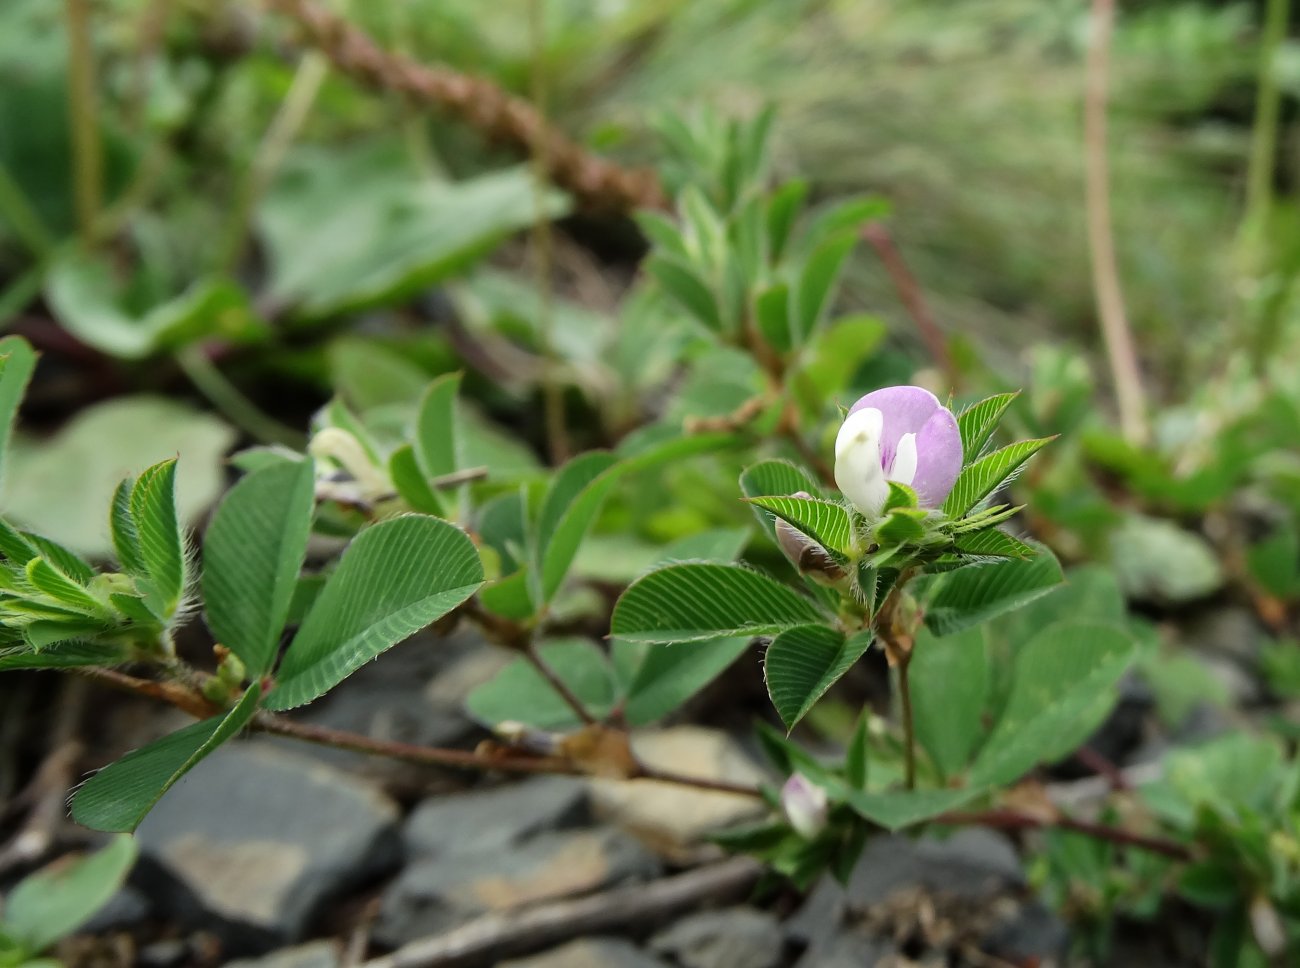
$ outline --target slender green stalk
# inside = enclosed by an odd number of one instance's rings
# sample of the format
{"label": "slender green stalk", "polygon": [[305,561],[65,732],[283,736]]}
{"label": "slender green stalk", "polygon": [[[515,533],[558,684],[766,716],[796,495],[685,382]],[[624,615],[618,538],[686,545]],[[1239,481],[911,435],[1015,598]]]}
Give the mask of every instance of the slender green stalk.
{"label": "slender green stalk", "polygon": [[1125,310],[1115,249],[1110,203],[1107,127],[1107,109],[1111,39],[1113,35],[1115,0],[1093,0],[1085,95],[1086,187],[1086,211],[1094,293],[1116,397],[1122,432],[1131,443],[1143,443],[1149,436],[1145,397],[1134,341]]}
{"label": "slender green stalk", "polygon": [[[1281,94],[1276,71],[1277,54],[1286,34],[1290,11],[1290,0],[1268,0],[1260,45],[1255,110],[1247,174],[1245,209],[1239,237],[1239,264],[1248,279],[1266,271],[1266,236],[1275,199],[1274,184],[1279,131]],[[1286,303],[1286,287],[1278,287],[1277,295],[1262,301],[1254,327],[1252,353],[1257,369],[1262,370],[1277,341]]]}
{"label": "slender green stalk", "polygon": [[[549,453],[552,463],[558,465],[567,459],[569,451],[564,411],[563,386],[556,377],[559,362],[554,347],[553,265],[554,259],[554,242],[547,204],[550,165],[545,138],[537,137],[531,146],[535,211],[535,221],[532,234],[538,296],[538,328],[543,358],[542,381],[544,417]],[[531,98],[540,119],[546,120],[548,95],[545,35],[545,0],[529,0],[529,19],[532,66]]]}
{"label": "slender green stalk", "polygon": [[235,425],[262,443],[278,443],[301,450],[307,444],[303,435],[279,422],[261,410],[224,376],[205,354],[201,346],[194,344],[175,354],[178,364],[193,384],[215,407]]}
{"label": "slender green stalk", "polygon": [[44,283],[47,266],[45,262],[37,262],[10,280],[0,293],[0,331],[6,328],[40,293]]}
{"label": "slender green stalk", "polygon": [[0,217],[9,224],[15,234],[35,257],[44,258],[49,254],[55,243],[54,237],[20,186],[5,166],[0,165]]}
{"label": "slender green stalk", "polygon": [[256,207],[308,117],[329,70],[328,60],[318,51],[307,51],[301,58],[288,91],[258,146],[246,178],[240,188],[227,231],[218,266],[221,271],[230,272],[236,268],[244,252]]}
{"label": "slender green stalk", "polygon": [[897,666],[901,713],[904,736],[905,767],[904,784],[907,790],[914,790],[916,783],[916,745],[913,712],[910,689],[909,670],[911,655],[909,651],[902,657]]}
{"label": "slender green stalk", "polygon": [[65,0],[65,15],[69,44],[68,74],[69,110],[73,159],[73,186],[79,230],[84,242],[92,243],[103,196],[103,159],[98,127],[96,78],[90,0]]}

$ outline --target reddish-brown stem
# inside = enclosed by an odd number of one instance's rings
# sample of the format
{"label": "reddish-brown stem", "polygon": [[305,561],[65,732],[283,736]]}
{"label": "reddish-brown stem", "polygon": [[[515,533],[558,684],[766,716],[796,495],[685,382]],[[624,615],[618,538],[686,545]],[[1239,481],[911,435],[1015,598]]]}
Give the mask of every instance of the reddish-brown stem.
{"label": "reddish-brown stem", "polygon": [[1043,816],[1007,810],[990,810],[979,812],[956,812],[940,815],[933,822],[953,826],[980,826],[1006,830],[1061,829],[1077,832],[1091,837],[1120,845],[1135,847],[1181,861],[1191,861],[1195,854],[1184,844],[1165,838],[1135,833],[1121,828],[1094,822],[1080,820],[1061,815]]}
{"label": "reddish-brown stem", "polygon": [[532,103],[509,95],[490,81],[441,67],[425,65],[383,49],[366,33],[312,0],[270,0],[270,6],[297,22],[309,43],[326,55],[338,71],[367,86],[397,93],[415,102],[453,114],[492,138],[543,158],[549,180],[591,207],[619,211],[641,208],[664,208],[667,203],[654,171],[624,168],[596,155],[549,125]]}
{"label": "reddish-brown stem", "polygon": [[574,713],[585,725],[594,725],[598,722],[585,705],[562,679],[541,656],[531,639],[523,650],[526,659],[561,697]]}
{"label": "reddish-brown stem", "polygon": [[1097,751],[1089,747],[1085,746],[1076,751],[1075,756],[1081,764],[1107,780],[1114,791],[1123,791],[1131,788],[1122,771],[1114,763]]}
{"label": "reddish-brown stem", "polygon": [[[421,765],[474,770],[496,770],[505,772],[580,775],[585,772],[578,764],[561,757],[543,756],[495,747],[471,751],[424,746],[376,738],[323,726],[299,723],[265,712],[257,714],[249,727],[259,732]],[[936,817],[934,822],[946,825],[974,825],[1009,830],[1044,829],[1067,829],[1117,844],[1148,850],[1180,861],[1193,859],[1190,848],[1168,839],[1134,833],[1117,827],[1074,819],[1060,814],[1044,816],[1007,810],[993,810],[981,812],[953,812]],[[89,668],[80,671],[89,677],[123,691],[152,698],[181,709],[200,719],[223,713],[223,709],[180,683],[145,680],[113,670]],[[756,787],[726,781],[695,777],[639,765],[632,779],[655,781],[706,791],[758,798],[763,795]]]}
{"label": "reddish-brown stem", "polygon": [[947,340],[931,313],[920,285],[901,255],[887,226],[879,221],[866,224],[861,231],[862,238],[873,248],[889,276],[899,298],[912,320],[931,357],[942,370],[949,383],[955,388],[959,382],[960,376],[949,348]]}

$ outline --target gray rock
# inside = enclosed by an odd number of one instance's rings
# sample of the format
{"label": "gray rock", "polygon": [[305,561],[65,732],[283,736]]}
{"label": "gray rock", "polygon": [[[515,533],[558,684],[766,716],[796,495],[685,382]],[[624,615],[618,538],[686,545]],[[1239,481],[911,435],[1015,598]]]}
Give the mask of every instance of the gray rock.
{"label": "gray rock", "polygon": [[664,963],[646,954],[626,940],[612,938],[592,938],[577,940],[539,955],[499,963],[497,968],[669,968]]}
{"label": "gray rock", "polygon": [[658,874],[659,863],[634,839],[617,831],[603,830],[546,833],[513,848],[500,848],[443,856],[428,856],[408,866],[384,893],[374,937],[381,943],[394,946],[444,931],[479,914],[510,909],[529,903],[583,894],[627,880],[649,878]]}
{"label": "gray rock", "polygon": [[336,942],[325,940],[319,940],[275,952],[262,958],[254,959],[243,959],[226,963],[225,968],[337,968],[341,963],[340,951]]}
{"label": "gray rock", "polygon": [[541,831],[567,828],[583,823],[589,816],[586,783],[580,779],[560,776],[541,776],[488,789],[438,796],[426,800],[413,811],[404,828],[403,838],[410,855],[461,853],[499,849],[520,841]]}
{"label": "gray rock", "polygon": [[1183,636],[1188,645],[1197,650],[1230,656],[1252,668],[1257,664],[1262,650],[1268,639],[1266,632],[1250,609],[1238,606],[1225,606],[1194,617],[1183,629]]}
{"label": "gray rock", "polygon": [[746,907],[738,907],[726,910],[703,912],[688,916],[652,938],[649,947],[655,953],[669,957],[684,968],[773,968],[781,962],[783,943],[782,931],[776,919],[770,914]]}
{"label": "gray rock", "polygon": [[856,933],[844,932],[814,942],[798,962],[796,968],[876,968],[884,963],[893,963],[896,952],[892,944],[884,940],[872,938]]}
{"label": "gray rock", "polygon": [[398,855],[397,806],[364,781],[311,759],[250,742],[220,749],[185,778],[159,802],[136,833],[141,851],[141,876],[155,881],[141,886],[168,906],[168,912],[182,921],[213,930],[236,952],[254,952],[301,939],[312,917],[329,901],[356,883],[394,866]]}
{"label": "gray rock", "polygon": [[1025,882],[1020,862],[1010,841],[995,832],[979,828],[967,828],[945,839],[925,838],[914,840],[901,835],[872,837],[845,888],[829,876],[823,876],[798,912],[785,923],[786,934],[798,943],[809,944],[834,936],[845,922],[847,913],[869,909],[886,901],[894,893],[918,887],[961,897],[982,898],[998,891],[1021,887]]}
{"label": "gray rock", "polygon": [[122,888],[79,929],[80,933],[95,934],[131,927],[148,919],[153,914],[153,904],[149,897],[133,886],[127,885]]}
{"label": "gray rock", "polygon": [[1040,903],[1034,902],[1020,908],[1014,917],[998,926],[986,939],[983,948],[990,954],[1016,964],[1033,963],[1064,962],[1070,941],[1068,928],[1059,917]]}

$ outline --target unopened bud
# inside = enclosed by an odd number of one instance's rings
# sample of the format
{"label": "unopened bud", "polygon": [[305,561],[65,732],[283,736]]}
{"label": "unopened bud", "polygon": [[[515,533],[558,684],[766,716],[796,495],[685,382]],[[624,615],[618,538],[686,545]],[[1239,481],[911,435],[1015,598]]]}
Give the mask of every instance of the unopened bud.
{"label": "unopened bud", "polygon": [[784,813],[792,828],[804,838],[813,839],[825,828],[828,818],[828,805],[826,793],[821,787],[815,785],[800,773],[794,773],[785,783],[781,792],[781,802]]}
{"label": "unopened bud", "polygon": [[359,440],[348,431],[335,427],[327,427],[315,434],[309,445],[309,451],[313,457],[332,461],[344,470],[357,485],[363,497],[374,498],[391,490],[390,482],[373,464],[369,455]]}

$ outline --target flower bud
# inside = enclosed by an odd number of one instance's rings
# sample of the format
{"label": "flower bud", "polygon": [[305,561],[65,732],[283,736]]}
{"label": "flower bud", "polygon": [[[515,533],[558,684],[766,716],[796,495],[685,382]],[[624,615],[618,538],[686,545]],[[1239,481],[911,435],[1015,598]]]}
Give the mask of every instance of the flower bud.
{"label": "flower bud", "polygon": [[952,488],[961,469],[963,457],[961,437],[955,417],[932,393],[920,387],[903,386],[880,389],[864,396],[855,403],[837,434],[834,471],[836,483],[847,500],[868,519],[878,516],[888,497],[890,481],[908,485],[916,491],[921,507],[939,507]]}
{"label": "flower bud", "polygon": [[350,488],[343,482],[326,479],[318,482],[319,496],[331,499],[340,498],[361,501],[373,500],[391,491],[391,485],[382,472],[376,468],[362,444],[352,433],[337,427],[326,427],[313,436],[308,447],[309,453],[318,460],[329,460],[340,467],[355,486]]}
{"label": "flower bud", "polygon": [[[824,585],[832,586],[843,580],[846,575],[845,570],[822,545],[784,520],[778,518],[775,524],[776,538],[782,550],[801,573]],[[812,497],[808,492],[795,492],[792,497],[808,499]]]}
{"label": "flower bud", "polygon": [[828,805],[826,793],[821,787],[815,785],[800,773],[794,773],[788,778],[781,791],[781,802],[784,813],[792,828],[806,839],[813,839],[825,828],[828,818]]}

